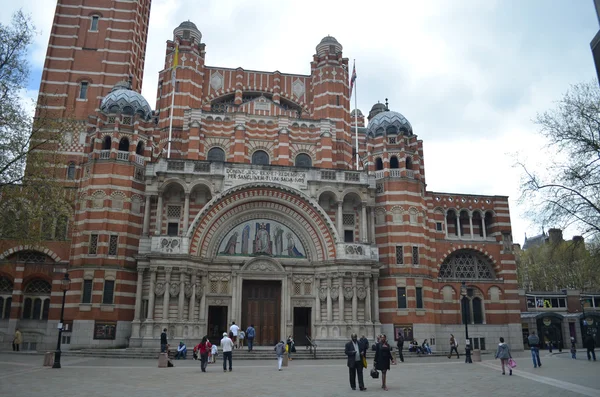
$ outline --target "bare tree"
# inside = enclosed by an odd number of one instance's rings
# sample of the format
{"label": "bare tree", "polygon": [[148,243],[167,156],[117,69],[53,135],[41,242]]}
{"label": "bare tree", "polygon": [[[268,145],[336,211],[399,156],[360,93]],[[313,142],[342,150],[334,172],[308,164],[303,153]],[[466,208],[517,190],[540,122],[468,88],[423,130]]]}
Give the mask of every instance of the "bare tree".
{"label": "bare tree", "polygon": [[544,175],[531,171],[524,163],[519,163],[525,173],[521,189],[521,201],[527,203],[531,209],[530,214],[537,223],[563,228],[572,226],[580,230],[582,235],[593,236],[600,235],[600,89],[597,81],[574,85],[557,103],[555,108],[538,115],[536,121],[542,135],[548,139],[549,146],[556,154]]}

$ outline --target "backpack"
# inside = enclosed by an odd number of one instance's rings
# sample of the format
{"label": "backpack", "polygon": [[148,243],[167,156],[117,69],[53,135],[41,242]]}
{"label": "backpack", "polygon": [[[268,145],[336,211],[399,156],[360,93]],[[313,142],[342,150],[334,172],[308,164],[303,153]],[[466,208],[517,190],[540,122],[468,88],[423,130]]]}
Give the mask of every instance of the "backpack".
{"label": "backpack", "polygon": [[251,339],[255,337],[255,332],[254,328],[250,327],[249,329],[248,327],[246,334],[247,338]]}

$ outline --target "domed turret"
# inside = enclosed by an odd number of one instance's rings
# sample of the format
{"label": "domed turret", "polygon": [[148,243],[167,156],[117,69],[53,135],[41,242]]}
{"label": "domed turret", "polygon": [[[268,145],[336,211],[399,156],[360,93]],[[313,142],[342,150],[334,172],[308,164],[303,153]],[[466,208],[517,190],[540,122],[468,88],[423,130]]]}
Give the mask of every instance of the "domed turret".
{"label": "domed turret", "polygon": [[370,136],[380,136],[386,134],[400,134],[408,136],[413,135],[412,127],[408,120],[401,114],[397,112],[387,110],[389,111],[381,111],[371,118],[370,117],[367,129],[367,134]]}
{"label": "domed turret", "polygon": [[201,42],[202,35],[195,24],[189,20],[183,22],[173,31],[174,37],[179,37],[186,40],[190,40],[192,37],[197,43]]}
{"label": "domed turret", "polygon": [[328,35],[322,39],[320,43],[317,45],[316,50],[318,56],[324,56],[328,52],[331,54],[336,54],[342,52],[343,46],[332,36]]}
{"label": "domed turret", "polygon": [[147,121],[150,120],[152,113],[151,107],[142,95],[130,89],[130,83],[126,81],[118,82],[112,89],[111,92],[102,99],[100,107],[100,111],[105,114],[112,114],[119,113],[127,115],[131,115],[138,114],[142,119]]}
{"label": "domed turret", "polygon": [[359,118],[364,117],[360,109],[353,109],[350,114],[352,115],[350,116],[354,118],[356,115]]}
{"label": "domed turret", "polygon": [[378,114],[382,112],[388,111],[387,107],[383,104],[378,102],[372,107],[369,113],[368,119],[369,121]]}

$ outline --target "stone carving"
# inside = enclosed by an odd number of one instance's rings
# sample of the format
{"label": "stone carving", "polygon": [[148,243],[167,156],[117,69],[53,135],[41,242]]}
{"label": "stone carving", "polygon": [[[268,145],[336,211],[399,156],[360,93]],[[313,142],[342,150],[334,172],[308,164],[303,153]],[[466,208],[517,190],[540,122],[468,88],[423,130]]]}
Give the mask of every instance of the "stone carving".
{"label": "stone carving", "polygon": [[226,273],[210,273],[209,276],[210,281],[229,281],[230,277],[230,274]]}
{"label": "stone carving", "polygon": [[303,83],[298,79],[296,79],[292,85],[292,91],[294,95],[298,98],[300,98],[305,92],[305,88]]}
{"label": "stone carving", "polygon": [[326,300],[327,294],[327,287],[320,287],[319,290],[319,299],[323,301]]}
{"label": "stone carving", "polygon": [[223,76],[219,73],[221,72],[216,72],[214,73],[213,73],[210,79],[210,84],[212,88],[216,91],[222,88],[223,86]]}
{"label": "stone carving", "polygon": [[312,307],[312,301],[310,300],[298,300],[293,302],[293,306],[296,307]]}
{"label": "stone carving", "polygon": [[358,245],[347,245],[345,249],[347,255],[364,255],[364,250],[362,246]]}
{"label": "stone carving", "polygon": [[196,299],[199,300],[200,300],[203,295],[204,291],[204,286],[201,284],[197,284],[196,291]]}
{"label": "stone carving", "polygon": [[357,296],[360,300],[364,300],[366,298],[367,294],[367,292],[365,288],[361,286],[357,288]]}
{"label": "stone carving", "polygon": [[337,286],[333,287],[331,287],[331,297],[333,301],[336,301],[338,299],[339,295],[339,291]]}
{"label": "stone carving", "polygon": [[158,281],[155,285],[154,289],[155,295],[159,297],[163,295],[165,292],[165,283],[159,282]]}
{"label": "stone carving", "polygon": [[209,305],[220,306],[224,306],[228,303],[226,299],[221,299],[217,298],[215,299],[209,299],[208,303]]}
{"label": "stone carving", "polygon": [[277,266],[272,263],[266,262],[255,262],[248,265],[245,270],[250,271],[271,272],[278,272],[279,270]]}
{"label": "stone carving", "polygon": [[354,294],[353,292],[353,288],[349,286],[345,287],[344,287],[343,291],[344,295],[344,298],[347,300],[351,300]]}
{"label": "stone carving", "polygon": [[180,249],[180,243],[179,238],[171,238],[163,237],[165,238],[161,238],[160,245],[160,250],[161,252],[170,253],[175,253],[173,252],[179,253]]}
{"label": "stone carving", "polygon": [[179,283],[171,283],[169,287],[169,290],[170,296],[176,297],[179,295],[180,289]]}
{"label": "stone carving", "polygon": [[190,298],[192,293],[193,288],[193,284],[188,282],[187,281],[184,285],[184,290],[185,296],[186,298]]}

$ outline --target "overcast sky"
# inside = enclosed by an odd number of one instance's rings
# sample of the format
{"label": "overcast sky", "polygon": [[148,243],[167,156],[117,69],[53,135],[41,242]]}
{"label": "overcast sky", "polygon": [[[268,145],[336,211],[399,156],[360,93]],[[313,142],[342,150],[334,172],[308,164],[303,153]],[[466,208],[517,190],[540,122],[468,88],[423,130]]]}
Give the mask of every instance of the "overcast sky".
{"label": "overcast sky", "polygon": [[[589,43],[599,28],[592,0],[494,0],[352,1],[305,0],[300,2],[274,0],[153,0],[143,87],[143,95],[154,105],[158,73],[164,62],[165,41],[172,38],[172,31],[181,22],[188,19],[197,24],[206,45],[207,65],[302,74],[310,74],[310,61],[321,38],[330,33],[343,45],[344,56],[356,60],[359,108],[366,114],[374,103],[389,98],[390,108],[403,114],[411,123],[415,132],[424,143],[427,189],[435,191],[509,196],[514,240],[522,244],[524,236],[538,234],[542,228],[523,216],[527,206],[517,204],[521,173],[514,165],[516,157],[535,167],[543,167],[547,156],[532,120],[538,112],[550,108],[572,84],[593,79],[595,75]],[[13,10],[20,8],[31,14],[39,33],[29,55],[32,69],[28,95],[36,98],[55,7],[53,0],[3,0],[0,22],[7,23]],[[565,237],[578,232],[568,230]]]}

